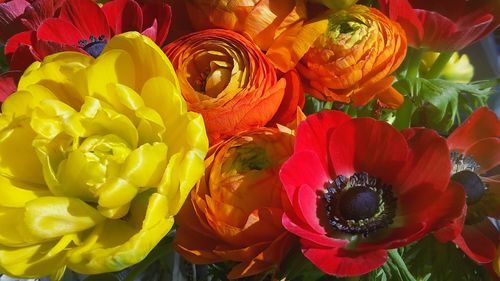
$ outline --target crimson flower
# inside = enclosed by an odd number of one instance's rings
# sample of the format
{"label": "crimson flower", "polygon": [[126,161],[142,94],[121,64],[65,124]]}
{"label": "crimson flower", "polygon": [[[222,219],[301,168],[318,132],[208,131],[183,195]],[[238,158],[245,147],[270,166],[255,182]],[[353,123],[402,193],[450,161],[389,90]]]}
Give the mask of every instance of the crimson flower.
{"label": "crimson flower", "polygon": [[[113,35],[129,31],[138,31],[154,40],[160,46],[164,43],[170,25],[171,11],[169,5],[152,1],[114,0],[106,3],[100,8],[97,3],[90,0],[66,0],[58,10],[57,16],[44,19],[39,25],[35,25],[33,29],[18,33],[9,38],[5,47],[5,54],[12,70],[23,70],[34,61],[39,60],[52,53],[63,51],[77,51],[89,54],[95,57],[99,55],[106,43]],[[52,6],[57,1],[43,1],[46,9],[55,10]]]}
{"label": "crimson flower", "polygon": [[[499,232],[488,217],[500,220],[500,177],[499,173],[500,163],[500,122],[495,113],[487,108],[483,107],[474,112],[469,118],[448,137],[448,145],[451,152],[452,168],[452,180],[461,184],[467,195],[467,213],[462,233],[452,241],[469,257],[479,263],[490,263],[495,259],[497,247],[500,241]],[[437,239],[441,238],[438,232]]]}
{"label": "crimson flower", "polygon": [[482,38],[490,32],[496,29],[500,24],[500,1],[496,0],[440,0],[436,1],[422,0],[378,0],[381,10],[392,19],[400,23],[404,30],[406,31],[409,45],[416,47],[426,47],[438,51],[454,51],[459,50]]}
{"label": "crimson flower", "polygon": [[310,116],[298,126],[293,156],[281,167],[280,176],[291,207],[286,209],[282,219],[284,227],[301,238],[302,253],[323,272],[339,276],[350,276],[364,274],[382,265],[387,259],[387,249],[398,248],[420,239],[430,232],[454,221],[454,233],[450,233],[449,239],[453,239],[461,229],[465,208],[465,194],[462,188],[449,186],[451,166],[446,140],[431,130],[419,128],[404,129],[401,133],[386,123],[368,118],[352,118],[342,112],[324,111]]}

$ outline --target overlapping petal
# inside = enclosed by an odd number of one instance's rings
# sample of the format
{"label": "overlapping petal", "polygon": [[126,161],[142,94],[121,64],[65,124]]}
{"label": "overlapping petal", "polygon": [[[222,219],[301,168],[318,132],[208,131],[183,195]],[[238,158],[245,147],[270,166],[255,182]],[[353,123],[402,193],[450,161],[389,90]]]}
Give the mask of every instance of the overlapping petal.
{"label": "overlapping petal", "polygon": [[[340,276],[350,276],[364,274],[382,265],[387,259],[386,250],[407,245],[423,237],[428,233],[448,226],[448,232],[442,236],[449,240],[454,239],[462,228],[465,212],[465,193],[454,185],[448,186],[450,170],[449,151],[445,140],[434,132],[426,129],[409,129],[401,133],[386,123],[367,118],[352,118],[334,111],[326,111],[309,116],[298,128],[294,155],[284,163],[280,173],[290,207],[285,209],[282,221],[286,229],[300,237],[303,254],[325,273]],[[351,218],[351,214],[363,210],[374,202],[369,197],[377,192],[378,211],[361,220]],[[360,200],[364,206],[354,206],[356,200]],[[428,200],[429,196],[436,199]]]}
{"label": "overlapping petal", "polygon": [[231,279],[254,275],[266,271],[280,263],[288,251],[293,239],[285,230],[281,224],[281,218],[283,213],[281,184],[278,177],[279,168],[292,152],[293,137],[274,129],[263,128],[241,133],[211,148],[211,152],[206,161],[206,173],[179,214],[178,219],[179,226],[175,241],[176,248],[190,262],[203,264],[230,260],[238,263],[227,276]]}
{"label": "overlapping petal", "polygon": [[[211,143],[233,135],[239,131],[263,126],[271,120],[278,110],[284,95],[304,95],[294,87],[288,87],[292,90],[287,92],[287,80],[283,79],[278,80],[274,67],[259,49],[250,41],[237,33],[227,30],[215,29],[193,33],[180,38],[166,46],[164,50],[172,62],[179,78],[182,94],[186,100],[190,109],[203,115]],[[293,83],[301,83],[294,78]],[[297,103],[301,99],[293,98]]]}
{"label": "overlapping petal", "polygon": [[[0,239],[0,268],[12,276],[35,277],[50,274],[57,278],[66,266],[80,273],[91,274],[121,270],[142,260],[172,227],[174,218],[190,190],[203,172],[203,160],[209,146],[201,115],[189,112],[182,98],[172,65],[158,46],[148,38],[132,31],[112,38],[100,57],[96,59],[77,52],[65,52],[52,55],[31,65],[21,78],[17,91],[3,102],[0,120],[0,181],[4,183],[0,189],[0,224],[3,228],[16,223],[11,232],[2,232]],[[21,156],[11,157],[16,150]]]}

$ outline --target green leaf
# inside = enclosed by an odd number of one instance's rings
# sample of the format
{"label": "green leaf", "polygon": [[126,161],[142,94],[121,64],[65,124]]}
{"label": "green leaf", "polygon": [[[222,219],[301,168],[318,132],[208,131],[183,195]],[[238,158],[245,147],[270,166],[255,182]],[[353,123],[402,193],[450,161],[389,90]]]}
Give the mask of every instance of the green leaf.
{"label": "green leaf", "polygon": [[306,94],[305,102],[304,106],[303,111],[306,115],[308,115],[321,111],[324,107],[324,102],[317,99],[312,96]]}

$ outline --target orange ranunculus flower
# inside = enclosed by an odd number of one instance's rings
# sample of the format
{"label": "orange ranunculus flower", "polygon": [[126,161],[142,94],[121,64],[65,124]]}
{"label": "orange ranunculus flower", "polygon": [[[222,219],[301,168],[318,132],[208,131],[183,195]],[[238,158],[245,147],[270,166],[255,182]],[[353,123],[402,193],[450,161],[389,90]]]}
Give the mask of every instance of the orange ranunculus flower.
{"label": "orange ranunculus flower", "polygon": [[301,26],[289,30],[279,37],[268,52],[268,56],[282,72],[293,68],[297,63],[297,68],[307,82],[305,86],[307,92],[320,99],[329,101],[352,102],[357,106],[364,105],[373,98],[377,98],[386,105],[392,107],[398,107],[403,101],[403,96],[391,87],[394,77],[390,75],[397,69],[405,57],[407,45],[405,33],[397,23],[392,21],[376,9],[360,5],[353,5],[349,9],[330,12]]}
{"label": "orange ranunculus flower", "polygon": [[[189,110],[201,113],[204,118],[210,142],[214,144],[217,140],[235,135],[239,131],[263,126],[270,121],[277,112],[285,92],[289,90],[286,95],[298,95],[303,93],[298,91],[299,87],[293,87],[290,83],[300,83],[300,79],[289,79],[285,78],[278,80],[274,67],[257,46],[238,33],[229,30],[213,29],[190,34],[180,38],[166,46],[164,50],[172,62],[178,76],[182,93],[188,104]],[[301,99],[294,99],[296,103]],[[296,104],[291,108],[296,109]]]}
{"label": "orange ranunculus flower", "polygon": [[305,0],[252,0],[248,1],[236,0],[185,0],[189,16],[192,24],[195,29],[220,28],[231,30],[247,35],[263,50],[267,50],[275,38],[276,38],[285,30],[294,24],[302,21],[306,19],[306,14]]}
{"label": "orange ranunculus flower", "polygon": [[281,198],[283,190],[278,175],[281,165],[293,152],[293,136],[273,128],[261,128],[244,132],[212,147],[205,162],[206,172],[176,218],[178,225],[175,243],[176,249],[190,262],[198,264],[206,264],[230,260],[239,262],[227,276],[232,279],[253,275],[266,271],[279,264],[295,240],[281,225],[283,210]]}

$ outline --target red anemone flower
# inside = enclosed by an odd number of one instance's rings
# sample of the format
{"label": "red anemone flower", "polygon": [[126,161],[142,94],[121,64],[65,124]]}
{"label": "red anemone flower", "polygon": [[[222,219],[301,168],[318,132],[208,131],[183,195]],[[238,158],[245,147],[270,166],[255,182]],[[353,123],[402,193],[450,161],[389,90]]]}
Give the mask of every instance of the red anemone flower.
{"label": "red anemone flower", "polygon": [[36,30],[36,29],[44,19],[54,17],[65,0],[34,0],[30,1],[20,0],[12,0],[0,3],[0,41],[5,42],[12,36],[18,33],[29,30]]}
{"label": "red anemone flower", "polygon": [[71,50],[86,53],[95,57],[99,55],[106,43],[113,35],[129,31],[138,31],[154,40],[160,46],[164,43],[170,25],[171,11],[169,5],[154,1],[148,1],[114,0],[106,3],[100,8],[98,4],[90,0],[67,0],[62,5],[57,17],[45,19],[36,29],[18,33],[10,38],[5,47],[5,54],[12,70],[23,70],[34,61],[39,60],[52,53]]}
{"label": "red anemone flower", "polygon": [[490,32],[496,29],[500,24],[500,1],[496,0],[439,0],[435,1],[423,0],[378,0],[382,11],[392,19],[400,23],[404,30],[406,31],[409,45],[416,47],[426,47],[438,51],[454,51],[459,50],[482,38]]}
{"label": "red anemone flower", "polygon": [[454,222],[454,233],[450,233],[449,240],[461,231],[465,209],[465,194],[462,188],[448,185],[451,166],[448,148],[444,139],[431,130],[418,128],[405,129],[401,133],[387,123],[368,118],[352,118],[342,112],[324,111],[310,116],[298,126],[293,156],[281,168],[280,177],[285,189],[291,207],[286,209],[282,221],[284,227],[301,238],[302,252],[310,261],[326,273],[339,276],[350,276],[364,274],[384,264],[387,258],[386,250],[403,246],[420,239],[430,232]]}
{"label": "red anemone flower", "polygon": [[499,173],[500,163],[500,122],[495,113],[487,108],[483,107],[474,112],[469,118],[448,137],[448,145],[451,152],[452,168],[452,180],[461,184],[467,195],[467,214],[462,232],[453,242],[469,257],[479,263],[490,263],[495,259],[497,247],[500,241],[499,231],[489,218],[500,219],[500,177]]}

